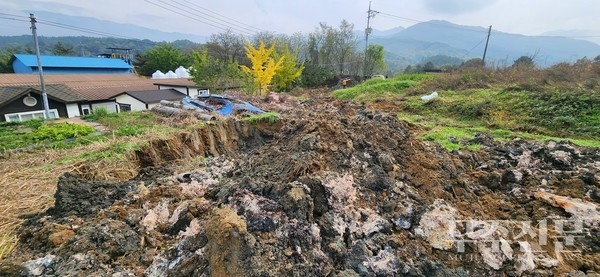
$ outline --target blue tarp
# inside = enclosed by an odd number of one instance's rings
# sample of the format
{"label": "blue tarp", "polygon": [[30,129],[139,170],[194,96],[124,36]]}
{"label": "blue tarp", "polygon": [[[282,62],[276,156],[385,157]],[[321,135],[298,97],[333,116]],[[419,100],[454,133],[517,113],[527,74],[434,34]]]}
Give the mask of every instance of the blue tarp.
{"label": "blue tarp", "polygon": [[213,112],[217,113],[221,115],[230,115],[236,112],[248,112],[257,114],[265,112],[258,108],[247,102],[237,99],[227,97],[220,95],[212,94],[210,95],[199,95],[193,98],[188,96],[181,100],[182,104],[190,107],[199,108],[204,110],[208,112]]}

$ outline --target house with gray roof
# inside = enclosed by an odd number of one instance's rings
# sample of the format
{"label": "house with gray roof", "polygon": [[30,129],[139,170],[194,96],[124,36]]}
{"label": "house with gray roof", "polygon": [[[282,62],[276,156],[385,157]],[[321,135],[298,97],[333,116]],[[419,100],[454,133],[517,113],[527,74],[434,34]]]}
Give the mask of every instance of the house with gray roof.
{"label": "house with gray roof", "polygon": [[159,104],[161,100],[165,100],[177,102],[181,101],[186,95],[177,90],[173,89],[159,89],[155,90],[135,91],[126,91],[111,98],[114,99],[118,105],[120,111],[130,111],[145,110],[150,109]]}
{"label": "house with gray roof", "polygon": [[[150,109],[162,100],[178,101],[187,95],[196,95],[205,89],[194,85],[189,80],[165,81],[157,84],[155,80],[138,77],[133,74],[49,74],[44,77],[46,89],[49,99],[51,111],[51,117],[74,117],[88,114],[99,108],[106,109],[109,113],[136,110]],[[19,121],[34,118],[44,118],[44,113],[39,86],[39,76],[35,74],[0,74],[0,121]],[[31,96],[32,98],[23,99],[27,96]]]}
{"label": "house with gray roof", "polygon": [[[133,74],[49,74],[44,77],[46,86],[46,90],[52,104],[54,100],[62,100],[69,112],[65,113],[61,112],[61,108],[57,108],[57,117],[71,117],[89,114],[100,107],[110,112],[118,112],[118,106],[114,99],[109,98],[125,91],[151,90],[156,88],[152,80],[141,78]],[[35,74],[0,74],[0,121],[11,120],[6,118],[5,114],[23,113],[36,111],[36,116],[44,114],[43,106],[35,105],[31,107],[25,107],[12,102],[16,94],[23,95],[30,91],[33,96],[40,93],[40,88],[39,76]],[[70,96],[77,97],[77,101],[63,98],[56,90],[59,86],[63,92],[67,91]],[[3,110],[8,107],[12,108],[7,113]],[[42,103],[40,97],[36,103]],[[22,118],[12,116],[13,119]],[[40,108],[37,110],[31,109]]]}
{"label": "house with gray roof", "polygon": [[[42,97],[42,93],[39,86],[0,86],[0,121],[23,121],[38,118],[42,119],[46,117]],[[62,84],[50,84],[45,86],[46,93],[48,98],[49,114],[51,118],[70,117],[80,116],[79,104],[86,102],[86,100],[67,86]]]}

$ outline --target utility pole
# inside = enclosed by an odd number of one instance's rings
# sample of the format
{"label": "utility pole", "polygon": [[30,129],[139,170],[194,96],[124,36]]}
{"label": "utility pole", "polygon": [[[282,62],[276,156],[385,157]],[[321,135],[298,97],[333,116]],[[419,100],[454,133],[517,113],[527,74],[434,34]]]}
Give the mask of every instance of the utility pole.
{"label": "utility pole", "polygon": [[488,45],[491,32],[492,26],[491,24],[489,27],[489,28],[487,36],[487,38],[484,50],[482,61],[483,67],[485,67],[485,61]]}
{"label": "utility pole", "polygon": [[45,115],[46,119],[50,119],[50,114],[48,100],[45,88],[44,82],[43,71],[41,62],[39,46],[36,29],[36,24],[35,26],[36,20],[34,14],[30,14],[31,26],[36,52],[37,62],[40,80],[40,83],[42,95],[42,99],[45,111]]}
{"label": "utility pole", "polygon": [[372,31],[372,30],[370,26],[370,19],[380,12],[371,9],[371,0],[369,3],[369,9],[367,13],[368,14],[367,19],[367,27],[365,30],[365,44],[364,59],[363,74],[366,79],[367,76],[367,60],[368,40],[369,35]]}

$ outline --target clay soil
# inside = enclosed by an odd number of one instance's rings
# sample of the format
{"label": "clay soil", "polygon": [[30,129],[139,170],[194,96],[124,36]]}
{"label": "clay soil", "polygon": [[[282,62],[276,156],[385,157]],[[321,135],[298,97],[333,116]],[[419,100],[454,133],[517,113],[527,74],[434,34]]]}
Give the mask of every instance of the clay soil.
{"label": "clay soil", "polygon": [[401,276],[494,276],[589,274],[600,272],[600,211],[600,150],[580,148],[564,142],[495,141],[482,133],[464,144],[477,143],[483,145],[479,151],[450,151],[419,141],[410,126],[395,116],[350,103],[317,96],[302,100],[273,98],[256,104],[269,109],[279,109],[280,119],[275,123],[242,121],[230,118],[168,138],[148,142],[132,159],[141,169],[137,177],[127,181],[90,180],[84,172],[67,172],[58,180],[54,206],[43,212],[31,214],[19,230],[19,244],[9,257],[0,263],[0,276]]}

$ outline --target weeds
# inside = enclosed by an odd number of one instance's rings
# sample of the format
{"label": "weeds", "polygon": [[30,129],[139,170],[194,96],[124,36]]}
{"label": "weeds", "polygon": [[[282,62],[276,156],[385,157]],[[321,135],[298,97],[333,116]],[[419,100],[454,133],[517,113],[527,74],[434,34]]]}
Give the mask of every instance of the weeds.
{"label": "weeds", "polygon": [[265,113],[257,114],[242,118],[241,120],[244,121],[254,123],[259,123],[263,122],[270,123],[275,123],[279,121],[279,115],[275,112],[267,112]]}
{"label": "weeds", "polygon": [[11,125],[7,127],[0,127],[0,150],[3,151],[20,148],[29,145],[38,146],[42,145],[48,147],[58,147],[65,148],[76,145],[80,141],[76,140],[94,132],[94,128],[86,125],[61,123],[57,124],[47,124],[42,120],[31,120],[17,125]]}
{"label": "weeds", "polygon": [[91,114],[82,116],[81,118],[85,120],[92,121],[99,121],[104,118],[109,117],[107,116],[111,115],[106,108],[100,107],[95,109],[94,110]]}
{"label": "weeds", "polygon": [[349,88],[337,90],[332,93],[337,98],[345,100],[354,100],[359,102],[390,98],[399,94],[405,90],[419,84],[420,81],[431,78],[431,76],[422,74],[406,74],[395,78],[387,79],[370,79],[356,86]]}
{"label": "weeds", "polygon": [[[567,138],[576,144],[584,146],[596,146],[600,143],[597,138],[600,137],[600,95],[595,84],[600,83],[600,62],[583,62],[574,65],[562,64],[545,70],[520,67],[501,70],[475,69],[447,74],[424,80],[398,94],[397,106],[403,113],[398,117],[426,128],[424,139],[441,143],[450,149],[455,149],[459,145],[447,143],[449,137],[461,137],[454,130],[438,129],[442,127],[451,127],[464,128],[468,126],[487,129],[496,139],[505,139],[520,138],[542,140],[558,140]],[[440,97],[426,102],[422,101],[419,97],[435,90],[439,92]]]}

